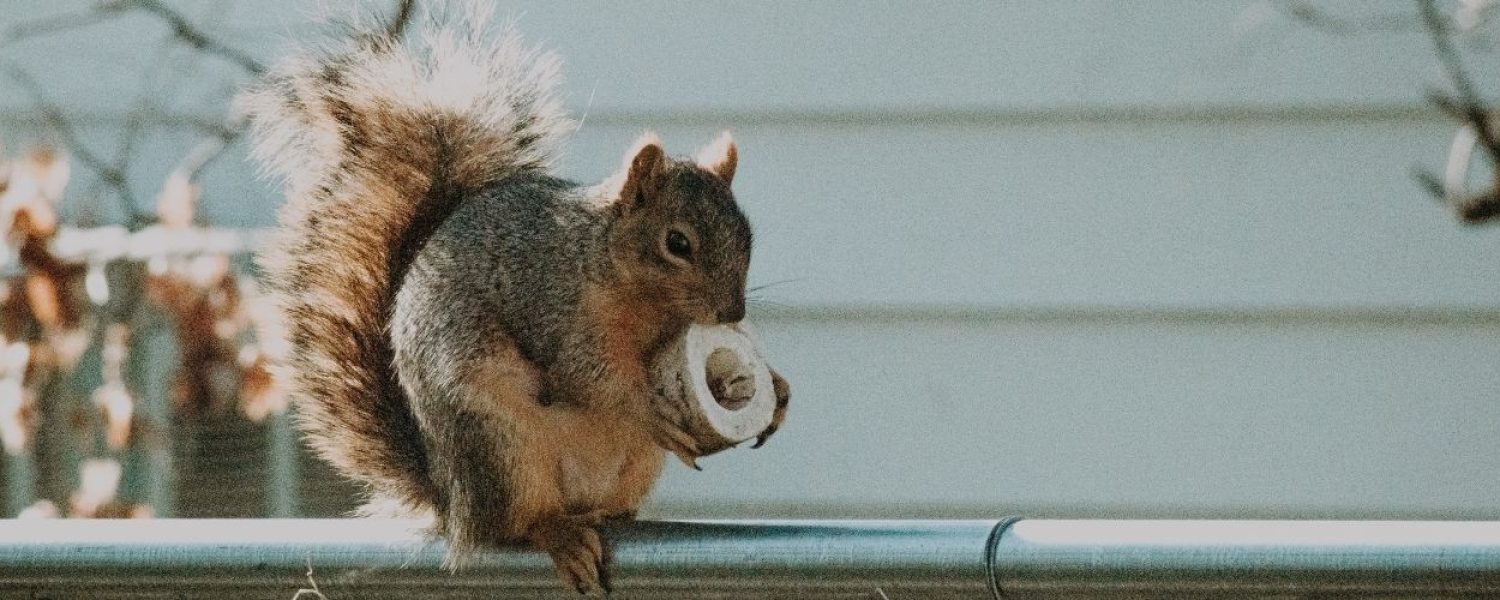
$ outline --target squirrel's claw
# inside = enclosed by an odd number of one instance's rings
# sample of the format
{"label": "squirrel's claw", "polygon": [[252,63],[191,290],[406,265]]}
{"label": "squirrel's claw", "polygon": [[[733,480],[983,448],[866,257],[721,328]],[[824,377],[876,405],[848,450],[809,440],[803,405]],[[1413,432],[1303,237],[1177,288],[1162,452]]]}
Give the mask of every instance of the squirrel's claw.
{"label": "squirrel's claw", "polygon": [[582,595],[603,597],[609,595],[607,551],[604,544],[595,527],[602,518],[602,513],[589,513],[581,515],[565,515],[550,519],[533,530],[532,538],[537,547],[547,552],[553,560],[558,575],[565,584]]}
{"label": "squirrel's claw", "polygon": [[608,556],[608,547],[606,546],[604,555],[602,553],[598,564],[599,584],[606,598],[613,593],[612,579],[612,572],[609,566],[610,560]]}
{"label": "squirrel's claw", "polygon": [[696,458],[704,454],[695,439],[668,415],[659,411],[653,427],[653,435],[658,445],[672,453],[687,466],[701,472],[703,470],[696,462]]}
{"label": "squirrel's claw", "polygon": [[667,439],[659,439],[658,443],[664,448],[671,452],[685,465],[698,471],[704,470],[696,463],[696,459],[700,454],[696,442],[687,434],[680,429],[664,427],[662,433]]}
{"label": "squirrel's claw", "polygon": [[681,462],[687,466],[697,471],[703,471],[702,467],[696,463],[696,457],[679,450],[673,450],[674,454],[678,457]]}
{"label": "squirrel's claw", "polygon": [[771,425],[757,436],[756,441],[751,447],[751,449],[760,449],[770,437],[770,436],[776,432],[777,428],[775,425]]}
{"label": "squirrel's claw", "polygon": [[587,547],[558,547],[548,552],[552,558],[558,575],[564,583],[581,595],[601,596],[606,593],[601,582],[600,572],[602,564],[600,559],[590,555]]}

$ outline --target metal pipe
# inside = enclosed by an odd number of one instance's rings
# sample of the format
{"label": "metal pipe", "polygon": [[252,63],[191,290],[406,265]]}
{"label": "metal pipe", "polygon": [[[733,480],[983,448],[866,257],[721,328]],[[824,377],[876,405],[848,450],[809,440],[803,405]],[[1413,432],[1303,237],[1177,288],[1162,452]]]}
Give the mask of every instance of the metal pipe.
{"label": "metal pipe", "polygon": [[1409,598],[1500,597],[1500,522],[1290,521],[1021,520],[1006,528],[995,540],[993,559],[1000,596],[1008,600],[1150,598]]}
{"label": "metal pipe", "polygon": [[[312,587],[304,575],[310,569],[320,591],[331,600],[377,598],[564,598],[574,596],[560,584],[549,559],[535,552],[486,552],[455,575],[442,571],[442,545],[424,541],[411,522],[365,520],[163,520],[147,521],[0,521],[0,590],[31,590],[31,597],[112,597],[155,593],[174,598],[292,598],[298,589]],[[878,598],[883,591],[891,599],[992,597],[984,552],[994,521],[807,522],[711,523],[638,522],[607,532],[613,544],[615,598],[714,598],[821,597]]]}
{"label": "metal pipe", "polygon": [[[931,598],[1243,598],[1500,597],[1500,523],[1220,521],[886,521],[640,522],[609,529],[614,548],[615,598],[712,598],[823,597],[912,599]],[[173,598],[292,597],[312,579],[327,598],[567,598],[544,555],[517,551],[487,552],[455,575],[441,570],[442,544],[425,541],[413,522],[367,520],[158,520],[154,521],[0,521],[0,590],[22,592],[21,597],[139,597],[150,592]]]}
{"label": "metal pipe", "polygon": [[300,447],[299,436],[291,415],[285,407],[272,409],[266,420],[267,428],[267,456],[266,499],[265,516],[277,518],[295,518],[299,512],[298,502],[300,494],[299,451]]}
{"label": "metal pipe", "polygon": [[6,504],[4,516],[16,516],[34,503],[36,494],[35,471],[31,449],[27,447],[14,454],[0,450],[5,466],[5,500]]}
{"label": "metal pipe", "polygon": [[[201,228],[174,228],[156,225],[133,232],[122,226],[106,226],[90,228],[62,228],[50,242],[49,249],[54,257],[66,262],[78,264],[105,264],[123,260],[144,262],[154,258],[186,257],[207,254],[243,255],[263,246],[270,235],[268,230],[251,229]],[[0,277],[13,277],[23,273],[16,250],[5,245],[0,245]]]}
{"label": "metal pipe", "polygon": [[174,421],[171,393],[171,378],[174,372],[161,366],[178,364],[176,341],[162,314],[147,310],[135,320],[130,350],[127,355],[126,379],[136,397],[133,449],[132,487],[136,494],[136,500],[148,506],[156,517],[172,517],[176,511],[176,488],[178,467],[174,450],[191,443],[192,428]]}

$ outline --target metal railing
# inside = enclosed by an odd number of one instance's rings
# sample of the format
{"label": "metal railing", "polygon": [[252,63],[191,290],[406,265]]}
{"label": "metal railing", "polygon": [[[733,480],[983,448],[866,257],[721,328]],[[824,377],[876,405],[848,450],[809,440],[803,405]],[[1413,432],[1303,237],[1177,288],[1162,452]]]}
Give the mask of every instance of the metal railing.
{"label": "metal railing", "polygon": [[[639,522],[611,529],[615,598],[992,598],[1015,599],[1217,598],[1500,598],[1500,522],[1160,521],[1005,519],[976,521],[881,521]],[[544,555],[520,551],[490,551],[456,574],[442,570],[442,544],[425,538],[414,522],[365,520],[209,520],[55,521],[0,521],[0,589],[30,598],[291,598],[314,588],[326,598],[516,598],[567,597]]]}

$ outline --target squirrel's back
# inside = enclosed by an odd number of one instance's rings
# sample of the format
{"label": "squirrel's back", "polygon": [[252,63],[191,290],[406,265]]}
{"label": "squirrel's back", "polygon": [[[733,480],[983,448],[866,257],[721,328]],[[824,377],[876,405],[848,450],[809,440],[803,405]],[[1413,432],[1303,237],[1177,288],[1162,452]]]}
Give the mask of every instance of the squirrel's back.
{"label": "squirrel's back", "polygon": [[346,475],[368,484],[377,497],[409,506],[431,506],[436,496],[416,420],[392,371],[392,350],[388,335],[393,299],[417,250],[458,203],[509,177],[546,172],[564,135],[574,128],[555,97],[557,59],[524,47],[512,30],[496,36],[486,34],[488,19],[471,5],[466,15],[434,20],[404,41],[380,34],[356,35],[340,48],[294,52],[240,99],[251,121],[254,156],[285,182],[287,202],[280,214],[277,236],[259,259],[288,323],[291,350],[287,374],[300,420],[316,450]]}

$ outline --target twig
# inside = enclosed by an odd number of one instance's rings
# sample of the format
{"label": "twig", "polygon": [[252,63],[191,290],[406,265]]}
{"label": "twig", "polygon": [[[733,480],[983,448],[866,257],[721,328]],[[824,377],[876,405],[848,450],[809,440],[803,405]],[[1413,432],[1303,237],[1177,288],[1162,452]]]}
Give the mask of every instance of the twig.
{"label": "twig", "polygon": [[[207,135],[218,135],[226,129],[226,125],[222,119],[210,115],[167,110],[157,103],[153,102],[137,111],[143,125],[158,126],[180,126]],[[96,125],[109,126],[118,125],[124,119],[129,118],[128,114],[122,114],[100,111],[73,116],[70,120],[77,126],[92,126]],[[0,113],[0,124],[46,125],[46,119],[24,112]],[[13,66],[17,63],[11,62]]]}
{"label": "twig", "polygon": [[201,170],[222,154],[225,149],[241,134],[239,130],[227,130],[221,134],[205,139],[196,146],[178,163],[172,172],[184,176],[187,180],[192,181],[196,179]]}
{"label": "twig", "polygon": [[66,13],[18,23],[7,28],[0,35],[0,49],[10,44],[33,38],[90,26],[118,18],[125,12],[126,7],[118,3],[110,2],[97,5],[91,9]]}
{"label": "twig", "polygon": [[1296,1],[1292,2],[1277,2],[1272,5],[1291,18],[1307,26],[1330,34],[1343,35],[1376,32],[1406,32],[1418,30],[1419,26],[1413,22],[1409,15],[1391,14],[1378,15],[1356,20],[1333,15],[1307,2]]}
{"label": "twig", "polygon": [[[1440,197],[1455,207],[1461,219],[1468,223],[1481,223],[1500,215],[1500,141],[1491,122],[1490,112],[1466,70],[1449,34],[1450,30],[1433,0],[1418,0],[1419,11],[1435,50],[1446,74],[1455,90],[1454,97],[1434,91],[1428,94],[1429,100],[1442,111],[1463,122],[1473,131],[1475,143],[1484,149],[1494,171],[1489,191],[1464,198],[1462,189],[1449,189],[1454,186],[1439,185]],[[1431,189],[1436,176],[1427,175],[1418,177]]]}
{"label": "twig", "polygon": [[1431,195],[1439,199],[1446,199],[1447,193],[1447,188],[1442,180],[1438,176],[1431,172],[1420,168],[1414,168],[1411,174],[1414,179]]}
{"label": "twig", "polygon": [[1484,103],[1466,71],[1446,29],[1442,15],[1438,10],[1434,0],[1419,0],[1420,12],[1436,51],[1447,75],[1457,91],[1457,104],[1437,95],[1433,99],[1441,108],[1462,118],[1475,127],[1480,142],[1494,158],[1500,158],[1500,142],[1495,138]]}
{"label": "twig", "polygon": [[124,134],[115,158],[115,164],[123,171],[127,170],[128,163],[145,129],[146,119],[154,104],[152,92],[163,87],[173,87],[172,85],[162,86],[158,85],[163,71],[168,62],[172,47],[172,38],[165,38],[159,45],[141,79],[139,88],[128,112]]}
{"label": "twig", "polygon": [[237,65],[253,75],[259,75],[265,71],[264,65],[244,52],[223,43],[205,33],[179,12],[159,0],[108,0],[97,4],[89,10],[69,13],[21,23],[6,29],[4,35],[0,37],[0,47],[27,39],[89,26],[118,18],[132,11],[138,10],[152,15],[168,25],[174,38],[196,50],[219,57]]}
{"label": "twig", "polygon": [[[239,51],[212,40],[207,35],[192,27],[188,20],[156,0],[132,0],[144,8],[157,14],[172,26],[177,37],[185,41],[194,49],[210,53],[215,53],[238,63],[254,76],[265,72],[264,65]],[[204,168],[221,155],[245,130],[247,123],[243,118],[236,118],[212,131],[178,162],[171,175],[190,182],[194,181]],[[404,21],[410,18],[410,6],[402,5],[399,26],[404,28]],[[403,4],[409,4],[414,0],[403,0]],[[391,28],[397,27],[398,23],[393,21]]]}
{"label": "twig", "polygon": [[[139,143],[144,134],[147,115],[153,104],[151,92],[158,88],[159,79],[173,46],[171,37],[163,40],[142,78],[141,83],[128,114],[123,133],[112,163],[114,169],[122,173],[129,173]],[[82,210],[86,213],[93,211],[95,207],[91,205],[97,202],[97,196],[86,196],[86,204],[82,205]]]}
{"label": "twig", "polygon": [[395,13],[387,25],[385,31],[387,36],[391,38],[398,38],[403,35],[413,16],[416,3],[415,0],[397,0],[397,5]]}
{"label": "twig", "polygon": [[[170,38],[200,53],[213,55],[237,65],[252,75],[259,75],[265,71],[264,65],[244,52],[220,42],[195,25],[181,13],[159,0],[107,0],[86,11],[69,13],[12,26],[5,37],[0,37],[0,45],[28,38],[84,27],[113,19],[132,11],[149,13],[170,27]],[[6,66],[9,75],[27,91],[51,128],[55,130],[68,150],[118,194],[132,227],[140,227],[149,222],[129,188],[128,175],[131,156],[150,108],[149,98],[142,96],[130,113],[120,151],[115,160],[107,161],[83,144],[65,113],[45,95],[35,79],[20,69]],[[176,166],[174,173],[191,181],[241,134],[245,123],[235,122],[208,128],[208,137],[193,148]],[[401,0],[396,17],[388,27],[393,31],[404,29],[411,16],[414,0]]]}
{"label": "twig", "polygon": [[1493,192],[1463,199],[1455,207],[1459,217],[1466,223],[1473,224],[1485,223],[1500,215],[1500,193]]}
{"label": "twig", "polygon": [[183,15],[158,0],[119,0],[123,3],[153,14],[170,26],[175,37],[179,40],[196,50],[217,56],[238,65],[251,74],[256,75],[264,73],[266,69],[264,65],[244,52],[226,45],[209,36],[195,26]]}
{"label": "twig", "polygon": [[316,598],[320,600],[327,600],[327,597],[321,592],[315,579],[310,555],[307,559],[308,569],[306,573],[306,577],[311,587],[297,590],[292,600],[301,600],[304,596],[308,596]]}
{"label": "twig", "polygon": [[182,159],[175,166],[172,173],[177,176],[182,176],[188,181],[195,181],[200,172],[209,164],[223,153],[244,131],[246,124],[243,120],[236,120],[229,125],[201,141]]}
{"label": "twig", "polygon": [[39,84],[29,73],[12,65],[0,63],[0,69],[30,96],[33,103],[42,114],[52,129],[59,135],[64,146],[86,167],[95,172],[102,181],[114,189],[120,198],[125,215],[134,223],[143,223],[144,215],[138,212],[135,196],[130,189],[126,173],[90,150],[77,134],[64,112],[42,90]]}

